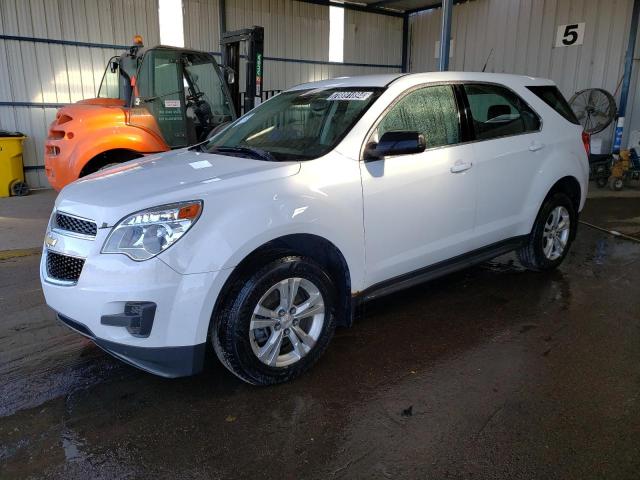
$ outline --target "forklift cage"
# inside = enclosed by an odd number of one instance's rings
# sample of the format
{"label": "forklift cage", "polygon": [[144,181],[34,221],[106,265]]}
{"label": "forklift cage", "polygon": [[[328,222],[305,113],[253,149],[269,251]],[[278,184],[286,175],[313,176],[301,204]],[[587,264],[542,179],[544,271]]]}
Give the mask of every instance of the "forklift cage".
{"label": "forklift cage", "polygon": [[[259,26],[222,33],[221,40],[223,59],[223,64],[232,101],[237,112],[247,112],[260,104],[262,100],[263,84],[264,27]],[[240,54],[240,43],[247,41],[246,70],[246,90],[241,100],[241,93],[239,89]]]}

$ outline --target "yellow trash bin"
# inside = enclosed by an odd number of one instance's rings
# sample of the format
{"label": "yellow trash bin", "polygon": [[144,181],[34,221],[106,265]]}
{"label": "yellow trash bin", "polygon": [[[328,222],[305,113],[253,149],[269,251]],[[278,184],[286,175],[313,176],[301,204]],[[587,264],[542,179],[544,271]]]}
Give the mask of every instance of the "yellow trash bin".
{"label": "yellow trash bin", "polygon": [[21,133],[4,131],[0,130],[0,197],[7,197],[11,195],[16,195],[21,196],[27,194],[29,190],[25,182],[22,152],[23,154],[23,142],[26,137]]}

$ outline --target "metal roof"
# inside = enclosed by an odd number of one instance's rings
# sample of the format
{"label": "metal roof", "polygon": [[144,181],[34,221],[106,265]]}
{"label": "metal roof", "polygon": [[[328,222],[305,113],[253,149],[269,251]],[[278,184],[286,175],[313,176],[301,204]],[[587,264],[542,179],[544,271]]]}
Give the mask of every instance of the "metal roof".
{"label": "metal roof", "polygon": [[[319,5],[343,7],[347,9],[356,10],[394,16],[403,16],[421,11],[439,7],[443,4],[441,0],[343,0],[297,0],[304,2]],[[467,0],[454,0],[454,4],[456,4]]]}
{"label": "metal roof", "polygon": [[[436,0],[360,0],[356,3],[365,4],[370,8],[376,8],[394,10],[404,13],[417,11],[441,6],[442,1]],[[348,4],[352,2],[344,2]]]}

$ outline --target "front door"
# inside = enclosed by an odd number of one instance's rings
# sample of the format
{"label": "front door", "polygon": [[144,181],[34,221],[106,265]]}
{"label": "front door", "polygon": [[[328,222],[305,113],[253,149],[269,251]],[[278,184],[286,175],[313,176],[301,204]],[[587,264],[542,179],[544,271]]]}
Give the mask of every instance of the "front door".
{"label": "front door", "polygon": [[361,162],[364,208],[365,245],[367,268],[367,286],[431,265],[467,252],[473,244],[473,233],[475,214],[476,181],[473,154],[473,144],[462,144],[460,118],[453,88],[449,85],[435,85],[413,89],[399,98],[383,116],[368,141],[375,141],[387,131],[418,131],[424,135],[428,148],[422,153],[406,155],[390,156],[380,160]]}
{"label": "front door", "polygon": [[167,144],[170,148],[177,148],[189,145],[187,128],[184,84],[181,61],[181,52],[177,51],[160,49],[153,49],[145,53],[142,64],[139,69],[136,80],[137,94],[134,99],[130,115],[130,123],[154,131],[159,131]]}

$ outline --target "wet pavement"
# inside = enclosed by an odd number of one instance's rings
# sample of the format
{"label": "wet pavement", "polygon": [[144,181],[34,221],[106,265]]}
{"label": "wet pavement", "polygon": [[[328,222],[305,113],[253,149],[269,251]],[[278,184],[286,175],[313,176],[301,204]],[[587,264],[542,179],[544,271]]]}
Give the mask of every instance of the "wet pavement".
{"label": "wet pavement", "polygon": [[103,353],[90,342],[58,325],[44,303],[37,278],[38,257],[32,256],[0,260],[0,478],[511,478],[638,478],[640,458],[640,245],[582,226],[569,257],[557,272],[538,274],[521,270],[511,255],[369,304],[353,328],[339,330],[325,355],[313,370],[291,384],[265,388],[246,386],[212,360],[205,372],[195,377],[173,380],[162,379],[133,369]]}
{"label": "wet pavement", "polygon": [[607,197],[605,198],[590,199],[586,204],[585,208],[581,214],[580,219],[603,228],[619,232],[636,238],[640,241],[640,197]]}

